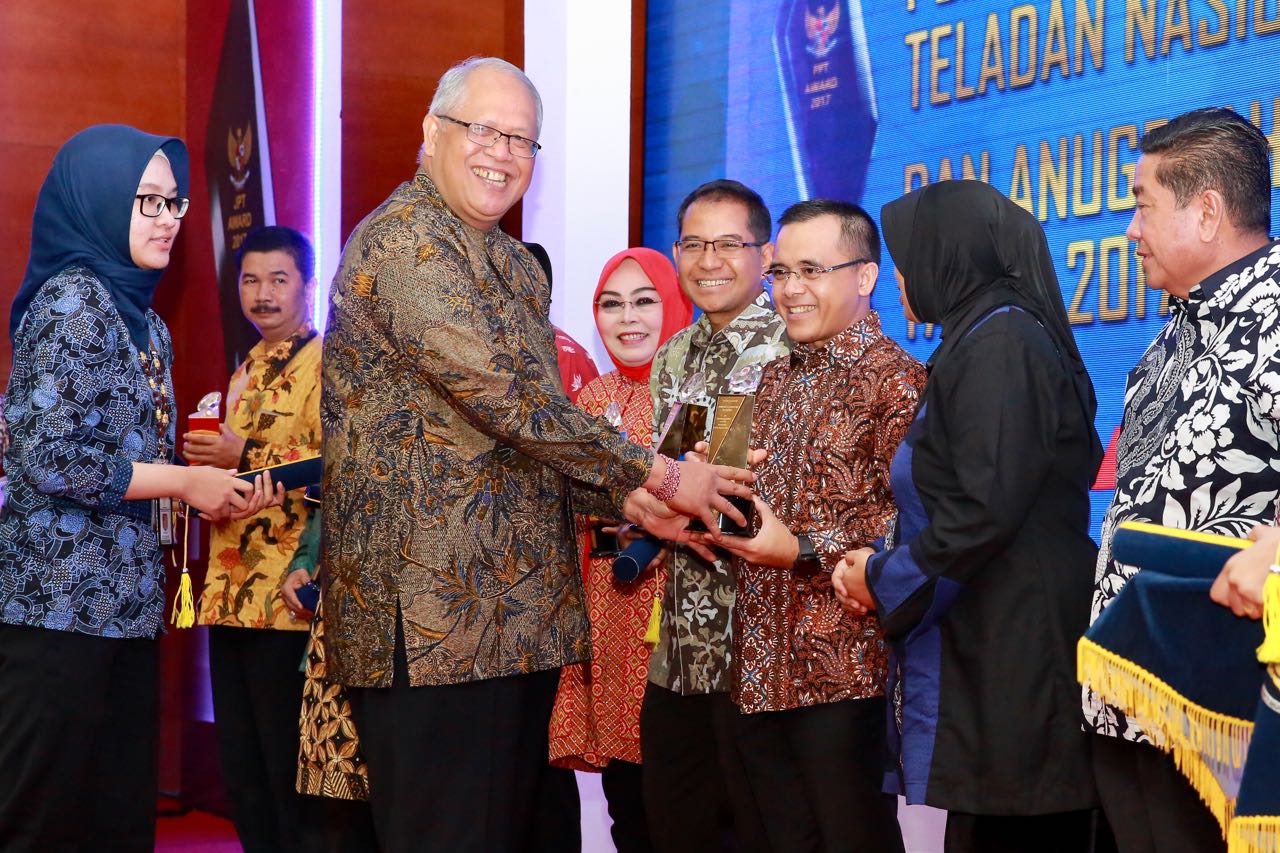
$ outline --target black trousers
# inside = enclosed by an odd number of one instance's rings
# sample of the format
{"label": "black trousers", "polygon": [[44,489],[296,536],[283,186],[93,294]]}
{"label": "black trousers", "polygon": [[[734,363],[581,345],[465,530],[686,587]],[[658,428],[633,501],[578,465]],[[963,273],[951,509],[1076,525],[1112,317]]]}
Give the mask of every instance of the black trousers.
{"label": "black trousers", "polygon": [[1039,853],[1092,853],[1095,810],[1081,810],[1030,816],[978,815],[948,811],[946,822],[944,853],[1025,853],[1030,850]]}
{"label": "black trousers", "polygon": [[544,754],[534,812],[533,837],[534,841],[524,844],[524,849],[542,851],[580,851],[582,843],[581,822],[581,806],[576,776],[573,770],[549,766]]}
{"label": "black trousers", "polygon": [[1092,740],[1092,751],[1098,792],[1119,853],[1210,853],[1227,850],[1224,836],[1217,822],[1184,776],[1178,772],[1171,756],[1149,745],[1134,743],[1096,734]]}
{"label": "black trousers", "polygon": [[[442,686],[409,687],[402,629],[398,624],[392,688],[349,688],[353,716],[367,761],[372,812],[379,844],[384,853],[431,851],[491,853],[547,849],[546,833],[560,815],[537,816],[538,807],[554,809],[559,797],[548,791],[549,779],[559,778],[548,772],[548,726],[560,675],[558,670]],[[552,842],[566,851],[580,848],[579,840]]]}
{"label": "black trousers", "polygon": [[309,632],[215,626],[209,627],[209,663],[219,757],[237,835],[246,853],[272,853],[301,850],[300,821],[309,800],[296,792],[303,675],[300,668]]}
{"label": "black trousers", "polygon": [[375,830],[368,802],[306,795],[300,795],[305,803],[300,812],[300,840],[299,853],[379,853]]}
{"label": "black trousers", "polygon": [[771,849],[779,851],[876,851],[880,853],[903,853],[903,842],[897,818],[897,798],[881,791],[888,753],[885,741],[885,699],[877,697],[842,701],[787,710],[737,715],[733,720],[733,732]]}
{"label": "black trousers", "polygon": [[731,723],[737,712],[727,693],[681,695],[653,684],[648,683],[640,715],[643,797],[653,849],[662,853],[698,853],[728,849],[738,851],[768,851],[762,822],[749,788],[741,756],[731,734]]}
{"label": "black trousers", "polygon": [[653,849],[644,809],[643,784],[643,771],[641,765],[613,758],[603,769],[601,781],[612,823],[610,831],[617,853],[650,853]]}
{"label": "black trousers", "polygon": [[40,628],[0,625],[0,851],[150,853],[154,849],[157,784],[157,648],[153,639],[109,639]]}

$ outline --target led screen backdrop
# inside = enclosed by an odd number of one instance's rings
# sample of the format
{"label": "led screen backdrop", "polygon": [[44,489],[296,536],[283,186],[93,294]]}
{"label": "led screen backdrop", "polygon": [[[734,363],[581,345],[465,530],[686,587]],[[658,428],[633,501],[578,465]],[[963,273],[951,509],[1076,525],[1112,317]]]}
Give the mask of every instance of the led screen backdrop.
{"label": "led screen backdrop", "polygon": [[[1059,0],[1019,3],[979,0],[732,0],[715,3],[649,0],[646,80],[644,230],[646,244],[666,251],[674,236],[674,215],[681,197],[700,182],[722,176],[740,180],[762,193],[775,218],[795,200],[826,195],[858,201],[877,217],[880,205],[931,180],[966,177],[985,179],[1038,216],[1046,230],[1075,332],[1097,387],[1100,404],[1097,425],[1106,444],[1119,424],[1125,376],[1165,320],[1161,293],[1148,290],[1124,232],[1134,209],[1130,188],[1141,133],[1164,119],[1200,105],[1232,105],[1269,135],[1273,152],[1280,151],[1280,86],[1275,69],[1280,59],[1280,0]],[[932,329],[910,327],[901,315],[888,254],[874,301],[888,332],[923,360],[938,342]],[[1094,530],[1111,495],[1094,492]]]}

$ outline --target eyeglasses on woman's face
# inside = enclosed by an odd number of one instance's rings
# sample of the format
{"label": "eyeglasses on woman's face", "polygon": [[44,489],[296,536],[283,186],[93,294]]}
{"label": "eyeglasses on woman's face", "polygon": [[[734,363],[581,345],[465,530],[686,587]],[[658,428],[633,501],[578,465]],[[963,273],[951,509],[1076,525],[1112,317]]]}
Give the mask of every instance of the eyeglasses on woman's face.
{"label": "eyeglasses on woman's face", "polygon": [[662,300],[653,296],[641,296],[633,300],[625,300],[614,297],[606,297],[599,300],[595,303],[599,312],[608,315],[621,315],[629,305],[636,313],[652,313],[661,309]]}
{"label": "eyeglasses on woman's face", "polygon": [[174,197],[170,198],[157,194],[137,194],[136,198],[139,204],[139,212],[146,217],[154,218],[160,216],[161,212],[167,207],[174,219],[180,219],[184,217],[190,204],[190,199],[186,197]]}

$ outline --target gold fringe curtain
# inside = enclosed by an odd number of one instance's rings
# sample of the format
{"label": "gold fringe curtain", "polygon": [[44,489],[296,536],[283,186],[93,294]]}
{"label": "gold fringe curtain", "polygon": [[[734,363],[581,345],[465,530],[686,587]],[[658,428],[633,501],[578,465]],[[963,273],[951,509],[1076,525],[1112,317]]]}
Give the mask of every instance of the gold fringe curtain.
{"label": "gold fringe curtain", "polygon": [[1172,754],[1178,768],[1190,782],[1222,827],[1225,838],[1234,815],[1235,799],[1227,795],[1215,777],[1212,765],[1239,770],[1244,763],[1253,729],[1252,722],[1209,710],[1186,700],[1164,681],[1144,669],[1085,638],[1078,643],[1078,679],[1107,703],[1117,707],[1138,724],[1156,746]]}

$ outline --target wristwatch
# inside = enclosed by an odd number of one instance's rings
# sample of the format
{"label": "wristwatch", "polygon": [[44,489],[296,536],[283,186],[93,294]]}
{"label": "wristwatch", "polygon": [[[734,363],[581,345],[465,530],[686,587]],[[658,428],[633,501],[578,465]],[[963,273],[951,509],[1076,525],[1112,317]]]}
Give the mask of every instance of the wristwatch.
{"label": "wristwatch", "polygon": [[799,549],[797,557],[792,569],[801,572],[813,573],[822,569],[822,562],[807,533],[796,534]]}

